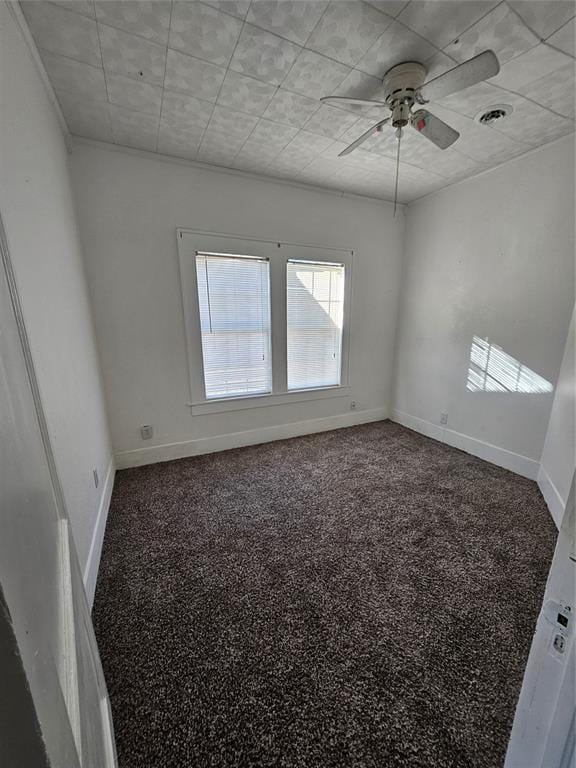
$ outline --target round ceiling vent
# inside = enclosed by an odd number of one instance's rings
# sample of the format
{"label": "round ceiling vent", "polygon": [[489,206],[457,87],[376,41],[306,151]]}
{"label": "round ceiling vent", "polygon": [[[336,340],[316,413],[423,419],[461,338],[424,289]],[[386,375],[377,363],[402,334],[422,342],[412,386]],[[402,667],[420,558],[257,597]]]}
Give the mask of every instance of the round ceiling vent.
{"label": "round ceiling vent", "polygon": [[483,125],[492,125],[502,120],[512,113],[513,109],[512,106],[500,104],[498,105],[494,105],[484,109],[475,116],[475,121]]}

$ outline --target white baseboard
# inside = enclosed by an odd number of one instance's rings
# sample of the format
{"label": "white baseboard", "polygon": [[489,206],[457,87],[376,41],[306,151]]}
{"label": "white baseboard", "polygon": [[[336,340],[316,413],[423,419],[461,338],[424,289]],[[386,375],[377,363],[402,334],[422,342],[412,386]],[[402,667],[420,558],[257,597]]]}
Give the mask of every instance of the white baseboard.
{"label": "white baseboard", "polygon": [[111,459],[108,467],[104,484],[102,489],[101,498],[89,552],[83,576],[85,589],[88,602],[91,609],[93,603],[104,535],[109,507],[114,483],[115,469],[114,459]]}
{"label": "white baseboard", "polygon": [[427,436],[450,445],[498,466],[502,467],[532,480],[536,480],[540,465],[538,461],[522,455],[455,431],[400,411],[394,410],[391,417],[392,420]]}
{"label": "white baseboard", "polygon": [[120,452],[115,455],[116,468],[121,469],[236,448],[264,443],[381,420],[388,418],[388,410],[384,408],[350,412],[330,417],[326,417],[227,434],[181,442],[153,446],[141,449]]}
{"label": "white baseboard", "polygon": [[548,507],[555,524],[558,529],[560,529],[565,510],[565,503],[561,495],[542,465],[540,465],[537,477],[538,485]]}

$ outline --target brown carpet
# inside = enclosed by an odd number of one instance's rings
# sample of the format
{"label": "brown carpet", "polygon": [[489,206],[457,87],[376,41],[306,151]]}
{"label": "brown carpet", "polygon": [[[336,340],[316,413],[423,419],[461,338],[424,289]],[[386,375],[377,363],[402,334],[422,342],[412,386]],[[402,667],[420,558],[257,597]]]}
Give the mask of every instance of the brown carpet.
{"label": "brown carpet", "polygon": [[387,421],[337,431],[118,472],[113,495],[93,615],[112,704],[121,768],[281,767],[286,768],[501,768],[555,540],[555,529],[535,483]]}

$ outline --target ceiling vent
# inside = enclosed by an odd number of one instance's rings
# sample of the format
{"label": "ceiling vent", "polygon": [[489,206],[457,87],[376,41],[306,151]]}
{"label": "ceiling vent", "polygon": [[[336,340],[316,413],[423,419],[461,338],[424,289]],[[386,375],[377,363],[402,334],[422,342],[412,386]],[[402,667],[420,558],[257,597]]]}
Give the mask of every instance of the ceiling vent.
{"label": "ceiling vent", "polygon": [[512,113],[513,109],[510,105],[505,105],[499,104],[487,108],[478,113],[475,117],[475,120],[482,125],[492,125],[503,120],[505,118]]}

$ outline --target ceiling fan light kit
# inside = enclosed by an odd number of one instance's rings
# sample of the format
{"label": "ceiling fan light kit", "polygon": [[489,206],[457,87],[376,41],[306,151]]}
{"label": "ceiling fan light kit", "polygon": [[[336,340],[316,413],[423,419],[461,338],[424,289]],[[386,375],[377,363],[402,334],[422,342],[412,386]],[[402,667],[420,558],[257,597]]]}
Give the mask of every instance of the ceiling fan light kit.
{"label": "ceiling fan light kit", "polygon": [[[339,156],[344,156],[353,151],[376,133],[380,133],[387,124],[395,129],[398,142],[394,207],[396,211],[400,146],[403,129],[409,125],[440,149],[447,149],[458,139],[460,134],[422,106],[430,102],[455,93],[497,75],[500,68],[498,60],[493,51],[486,51],[429,81],[425,81],[427,71],[424,65],[418,62],[404,62],[393,67],[385,75],[382,81],[382,99],[357,99],[340,96],[323,97],[320,101],[341,107],[345,104],[360,109],[365,107],[389,109],[390,115],[377,123],[342,151]],[[488,125],[509,113],[509,108],[500,105],[482,111],[478,119],[481,124]],[[415,106],[421,107],[414,111]]]}

